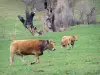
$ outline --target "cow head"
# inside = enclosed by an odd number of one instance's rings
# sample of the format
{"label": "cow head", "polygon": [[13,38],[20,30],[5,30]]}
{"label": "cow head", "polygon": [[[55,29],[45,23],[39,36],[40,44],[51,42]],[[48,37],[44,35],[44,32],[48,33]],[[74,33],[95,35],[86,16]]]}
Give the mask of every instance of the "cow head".
{"label": "cow head", "polygon": [[55,42],[51,40],[47,40],[47,49],[55,51],[53,50],[57,50],[54,48],[54,44]]}
{"label": "cow head", "polygon": [[54,45],[54,41],[50,40],[40,40],[40,47],[41,51],[43,51],[47,49],[51,50],[55,50]]}
{"label": "cow head", "polygon": [[73,35],[72,37],[72,41],[77,41],[77,35]]}
{"label": "cow head", "polygon": [[77,41],[78,37],[78,35],[73,35],[72,37],[74,41]]}

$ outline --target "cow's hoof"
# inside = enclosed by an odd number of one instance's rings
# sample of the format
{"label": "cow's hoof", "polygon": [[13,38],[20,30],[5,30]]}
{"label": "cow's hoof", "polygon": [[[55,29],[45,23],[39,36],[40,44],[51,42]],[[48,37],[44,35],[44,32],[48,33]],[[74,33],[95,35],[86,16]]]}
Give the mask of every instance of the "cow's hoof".
{"label": "cow's hoof", "polygon": [[30,64],[32,65],[36,63],[34,62],[32,63]]}

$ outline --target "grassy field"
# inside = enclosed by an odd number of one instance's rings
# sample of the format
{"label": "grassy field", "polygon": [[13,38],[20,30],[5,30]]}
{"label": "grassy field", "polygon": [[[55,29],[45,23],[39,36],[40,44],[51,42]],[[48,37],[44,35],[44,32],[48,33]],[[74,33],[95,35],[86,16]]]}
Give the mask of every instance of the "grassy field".
{"label": "grassy field", "polygon": [[[100,75],[100,25],[82,25],[74,26],[68,29],[67,31],[63,32],[56,32],[52,33],[52,32],[44,34],[41,36],[33,36],[23,27],[22,23],[18,20],[17,16],[20,15],[25,16],[24,13],[24,4],[18,0],[0,0],[0,75]],[[51,39],[55,41],[56,42],[55,45],[56,51],[48,51],[48,50],[44,52],[44,55],[40,56],[40,60],[41,62],[40,64],[28,65],[24,65],[18,56],[15,56],[15,61],[13,66],[10,66],[9,59],[9,50],[10,44],[14,36],[16,30],[16,39]],[[60,44],[62,36],[67,35],[73,35],[76,34],[78,35],[78,41],[75,42],[75,46],[73,49],[69,50],[66,48],[61,48],[61,46]],[[27,62],[32,62],[36,59],[35,56],[25,56],[26,63]],[[40,28],[41,22],[38,22],[37,19],[39,19],[40,16],[36,16],[34,20],[34,24],[39,28]],[[41,72],[34,72],[37,70],[41,70]],[[99,22],[99,18],[98,16],[98,20]],[[39,14],[40,13],[36,14],[39,15]]]}
{"label": "grassy field", "polygon": [[[11,41],[12,40],[0,40],[0,75],[100,75],[100,32],[100,25],[79,25],[81,26],[76,26],[69,29],[68,31],[59,33],[58,32],[45,34],[41,36],[29,37],[28,39],[38,38],[39,39],[50,39],[55,40],[56,43],[55,44],[56,51],[46,51],[45,50],[44,55],[40,56],[40,60],[41,62],[40,64],[28,65],[25,66],[20,60],[21,59],[17,56],[15,56],[15,62],[13,66],[9,66],[9,48]],[[78,41],[75,42],[75,47],[73,49],[69,50],[65,48],[61,48],[60,44],[61,38],[64,35],[72,35],[74,34],[78,34]],[[33,62],[35,60],[35,56],[25,56],[25,60],[28,62]],[[44,72],[34,72],[34,70],[41,70]],[[22,37],[21,37],[21,39],[27,39]]]}

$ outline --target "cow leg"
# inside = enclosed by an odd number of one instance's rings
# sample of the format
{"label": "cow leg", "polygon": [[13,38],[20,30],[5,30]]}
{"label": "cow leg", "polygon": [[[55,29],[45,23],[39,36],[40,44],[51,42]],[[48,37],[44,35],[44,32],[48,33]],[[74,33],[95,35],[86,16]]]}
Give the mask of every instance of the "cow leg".
{"label": "cow leg", "polygon": [[24,57],[25,56],[21,55],[20,56],[21,61],[25,64],[23,65],[28,65],[30,63],[25,62]]}
{"label": "cow leg", "polygon": [[14,53],[12,51],[10,54],[10,67],[14,62]]}
{"label": "cow leg", "polygon": [[71,45],[69,43],[68,45],[69,49],[68,47],[69,51],[71,49]]}
{"label": "cow leg", "polygon": [[73,49],[74,46],[75,45],[71,45]]}
{"label": "cow leg", "polygon": [[39,59],[39,55],[36,55],[36,58],[35,62],[31,63],[31,66],[33,64],[40,63]]}
{"label": "cow leg", "polygon": [[39,56],[40,55],[36,55],[36,62],[39,63],[40,63]]}
{"label": "cow leg", "polygon": [[34,63],[40,63],[39,59],[39,55],[36,55],[36,59]]}
{"label": "cow leg", "polygon": [[71,42],[71,46],[73,49],[74,45],[74,41]]}
{"label": "cow leg", "polygon": [[25,63],[25,61],[23,55],[21,55],[20,58],[23,63]]}

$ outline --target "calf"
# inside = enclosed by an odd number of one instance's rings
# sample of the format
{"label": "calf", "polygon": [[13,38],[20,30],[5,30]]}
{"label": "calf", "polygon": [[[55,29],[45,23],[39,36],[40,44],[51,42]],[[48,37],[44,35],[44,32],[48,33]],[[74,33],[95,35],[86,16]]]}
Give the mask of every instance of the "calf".
{"label": "calf", "polygon": [[11,43],[10,48],[10,65],[12,65],[14,61],[14,56],[15,54],[20,56],[22,61],[24,61],[23,56],[26,55],[35,55],[36,56],[36,60],[35,63],[39,63],[40,61],[39,60],[39,56],[43,54],[43,51],[47,49],[51,50],[55,50],[54,46],[54,42],[51,40],[39,40],[35,39],[37,40],[16,40]]}
{"label": "calf", "polygon": [[62,47],[67,47],[69,44],[70,48],[74,46],[74,42],[77,40],[77,36],[75,35],[71,36],[63,36],[61,42]]}

